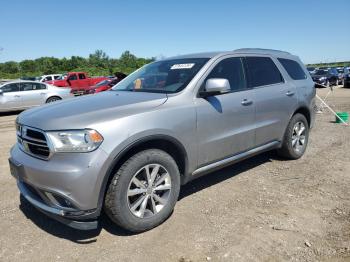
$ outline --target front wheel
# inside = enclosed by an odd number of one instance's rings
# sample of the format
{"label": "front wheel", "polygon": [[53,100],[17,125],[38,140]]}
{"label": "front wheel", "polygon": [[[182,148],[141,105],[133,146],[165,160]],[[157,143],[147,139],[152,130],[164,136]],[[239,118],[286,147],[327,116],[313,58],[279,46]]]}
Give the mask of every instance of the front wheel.
{"label": "front wheel", "polygon": [[150,149],[138,153],[127,160],[119,169],[111,181],[106,194],[104,206],[107,214],[113,222],[127,230],[133,232],[140,232],[148,230],[162,223],[171,213],[177,201],[180,189],[180,176],[177,164],[171,156],[162,150],[154,149]]}
{"label": "front wheel", "polygon": [[308,141],[309,135],[309,126],[307,121],[304,115],[297,113],[291,119],[288,125],[283,139],[282,146],[277,152],[281,156],[290,159],[297,159],[301,157],[304,153],[306,149]]}

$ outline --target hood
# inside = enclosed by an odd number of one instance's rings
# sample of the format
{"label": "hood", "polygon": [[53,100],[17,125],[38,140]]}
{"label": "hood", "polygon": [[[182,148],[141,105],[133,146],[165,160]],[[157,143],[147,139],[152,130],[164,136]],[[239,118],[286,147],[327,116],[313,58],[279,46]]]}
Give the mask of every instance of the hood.
{"label": "hood", "polygon": [[327,77],[327,75],[314,75],[316,74],[312,75],[313,78],[318,79],[323,77]]}
{"label": "hood", "polygon": [[95,95],[91,95],[74,98],[52,103],[22,112],[18,117],[17,121],[21,124],[45,130],[74,129],[78,129],[87,128],[102,122],[120,118],[127,116],[145,112],[163,104],[167,99],[167,95],[160,93],[130,92],[124,91],[106,91]]}

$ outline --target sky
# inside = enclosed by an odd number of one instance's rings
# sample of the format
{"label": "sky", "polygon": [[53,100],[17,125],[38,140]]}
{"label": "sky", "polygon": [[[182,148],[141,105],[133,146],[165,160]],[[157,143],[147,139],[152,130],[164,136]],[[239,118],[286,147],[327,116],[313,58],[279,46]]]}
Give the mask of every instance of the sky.
{"label": "sky", "polygon": [[60,58],[75,55],[86,57],[97,49],[103,49],[110,57],[118,58],[123,51],[127,50],[139,57],[157,57],[211,51],[225,51],[248,47],[270,48],[288,51],[299,56],[306,63],[330,62],[350,60],[350,0],[242,0],[214,0],[151,0],[147,1],[137,0],[122,1],[118,0],[54,0],[0,0],[0,62],[33,59],[43,56],[51,56]]}

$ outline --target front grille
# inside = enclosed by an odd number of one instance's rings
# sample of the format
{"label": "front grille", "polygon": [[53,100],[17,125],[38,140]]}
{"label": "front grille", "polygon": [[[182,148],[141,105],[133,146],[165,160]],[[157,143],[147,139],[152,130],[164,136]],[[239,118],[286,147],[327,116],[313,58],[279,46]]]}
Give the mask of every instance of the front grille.
{"label": "front grille", "polygon": [[33,156],[43,159],[48,159],[50,155],[50,149],[48,145],[46,136],[45,135],[42,131],[28,127],[24,126],[20,126],[17,130],[17,139],[23,151]]}

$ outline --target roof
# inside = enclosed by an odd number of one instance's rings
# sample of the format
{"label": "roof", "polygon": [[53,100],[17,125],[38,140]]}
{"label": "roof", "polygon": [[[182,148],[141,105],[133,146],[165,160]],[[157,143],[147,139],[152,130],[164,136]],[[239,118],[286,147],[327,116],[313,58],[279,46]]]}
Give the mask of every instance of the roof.
{"label": "roof", "polygon": [[218,55],[233,54],[262,54],[276,56],[292,56],[289,52],[278,50],[271,49],[253,48],[240,48],[242,49],[238,49],[231,51],[223,51],[199,53],[195,53],[191,54],[174,56],[173,57],[165,58],[164,60],[176,59],[191,58],[212,58]]}
{"label": "roof", "polygon": [[36,81],[28,80],[10,80],[12,81],[8,81],[0,83],[0,85],[8,84],[19,83],[25,82],[26,83],[36,83],[47,84],[45,83]]}
{"label": "roof", "polygon": [[270,49],[254,48],[240,48],[242,49],[237,49],[232,52],[237,53],[243,53],[256,54],[260,54],[277,55],[282,55],[280,54],[287,55],[292,55],[288,52],[279,50]]}

